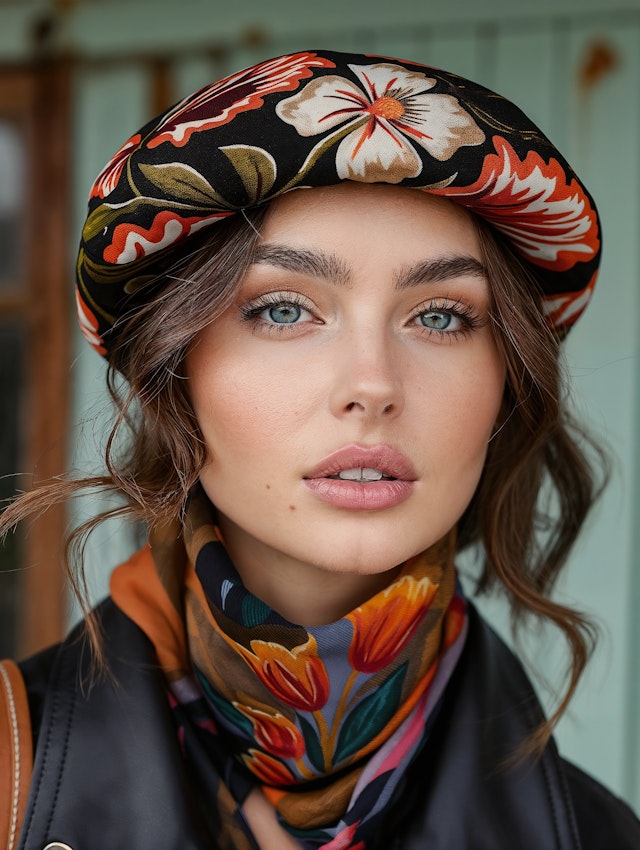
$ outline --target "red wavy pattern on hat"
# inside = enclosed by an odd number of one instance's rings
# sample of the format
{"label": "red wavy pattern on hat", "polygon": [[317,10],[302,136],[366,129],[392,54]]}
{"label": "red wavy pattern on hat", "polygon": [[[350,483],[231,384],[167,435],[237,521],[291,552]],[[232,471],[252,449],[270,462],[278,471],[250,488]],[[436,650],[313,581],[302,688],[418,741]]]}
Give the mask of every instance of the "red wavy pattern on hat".
{"label": "red wavy pattern on hat", "polygon": [[582,291],[545,296],[543,300],[543,310],[548,321],[554,328],[570,327],[575,323],[587,306],[592,296],[598,274],[596,271],[592,276],[588,285]]}
{"label": "red wavy pattern on hat", "polygon": [[536,152],[530,150],[523,161],[505,138],[495,136],[493,141],[496,152],[485,157],[481,174],[472,185],[465,187],[449,187],[429,191],[449,198],[469,208],[486,219],[507,236],[527,259],[538,266],[557,272],[563,272],[573,267],[576,263],[590,261],[597,253],[600,246],[597,217],[588,197],[574,178],[568,183],[566,173],[558,161],[552,158],[548,163]]}
{"label": "red wavy pattern on hat", "polygon": [[92,347],[101,355],[105,355],[108,351],[104,346],[102,338],[98,332],[99,324],[95,315],[89,308],[82,298],[78,290],[76,288],[76,304],[78,320],[82,334]]}
{"label": "red wavy pattern on hat", "polygon": [[270,93],[295,90],[301,80],[312,76],[314,67],[335,68],[335,63],[314,53],[303,52],[266,61],[222,79],[200,90],[180,103],[176,108],[165,116],[148,143],[148,148],[154,148],[167,141],[179,148],[187,144],[192,134],[228,123],[239,113],[259,108],[263,103],[263,96]]}
{"label": "red wavy pattern on hat", "polygon": [[216,213],[204,217],[200,216],[182,217],[167,210],[157,213],[149,229],[126,222],[118,225],[114,228],[112,240],[103,253],[103,260],[112,265],[125,265],[175,244],[187,236],[218,220],[230,216],[229,212]]}
{"label": "red wavy pattern on hat", "polygon": [[136,133],[122,145],[105,166],[96,179],[92,187],[89,198],[97,197],[104,198],[110,194],[117,184],[121,173],[129,157],[138,146],[142,139],[141,133]]}

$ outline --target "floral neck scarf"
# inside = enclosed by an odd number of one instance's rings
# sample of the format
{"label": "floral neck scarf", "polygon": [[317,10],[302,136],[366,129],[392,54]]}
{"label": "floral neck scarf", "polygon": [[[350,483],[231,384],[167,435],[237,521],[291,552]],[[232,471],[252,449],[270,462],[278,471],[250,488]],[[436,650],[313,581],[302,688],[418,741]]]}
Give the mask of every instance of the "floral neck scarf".
{"label": "floral neck scarf", "polygon": [[244,850],[255,846],[240,808],[249,793],[258,784],[276,809],[283,826],[306,848],[364,850],[370,843],[407,768],[423,744],[441,694],[460,653],[466,631],[465,604],[455,585],[454,531],[419,556],[405,563],[389,586],[333,624],[307,628],[290,623],[245,589],[219,537],[208,502],[200,497],[192,501],[181,537],[172,532],[152,540],[153,557],[148,547],[114,572],[110,589],[117,605],[143,629],[154,645],[166,676],[181,745],[220,847]]}

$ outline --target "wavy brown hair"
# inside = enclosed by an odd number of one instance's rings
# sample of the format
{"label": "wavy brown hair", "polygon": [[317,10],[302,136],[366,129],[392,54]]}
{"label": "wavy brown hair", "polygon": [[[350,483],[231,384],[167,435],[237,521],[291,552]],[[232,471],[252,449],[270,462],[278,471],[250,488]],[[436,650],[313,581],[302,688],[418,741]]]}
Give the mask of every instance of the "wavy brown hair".
{"label": "wavy brown hair", "polygon": [[[491,285],[493,328],[507,374],[501,421],[490,443],[483,474],[472,500],[459,524],[459,548],[476,545],[483,561],[477,590],[501,589],[508,595],[515,627],[528,613],[552,622],[565,636],[570,652],[568,684],[552,717],[533,735],[531,749],[541,749],[571,699],[595,640],[591,624],[579,613],[550,599],[550,593],[585,519],[606,478],[606,458],[596,443],[574,422],[569,412],[561,366],[560,341],[545,320],[537,282],[502,238],[483,222],[478,221],[482,250]],[[107,344],[110,352],[108,386],[117,414],[107,442],[105,475],[46,483],[21,496],[6,509],[0,521],[0,534],[20,520],[89,488],[114,491],[124,496],[124,503],[88,521],[70,534],[65,550],[68,575],[85,612],[90,636],[99,653],[98,626],[90,615],[81,555],[86,537],[101,521],[114,516],[130,516],[153,527],[182,517],[188,499],[206,459],[206,448],[188,396],[183,358],[195,337],[230,305],[249,265],[267,207],[232,217],[189,239],[163,277],[135,296],[138,302],[111,330]]]}
{"label": "wavy brown hair", "polygon": [[566,686],[551,717],[531,736],[530,749],[541,750],[569,703],[596,643],[597,629],[584,614],[550,598],[554,586],[591,509],[608,481],[610,460],[604,447],[572,415],[562,352],[562,335],[552,330],[544,315],[542,294],[535,278],[504,238],[482,221],[478,221],[482,252],[492,291],[492,319],[496,341],[506,366],[506,380],[501,419],[490,442],[483,472],[478,487],[459,525],[459,548],[476,544],[482,564],[475,591],[501,590],[510,603],[513,630],[517,634],[528,614],[555,625],[564,636],[570,652]]}

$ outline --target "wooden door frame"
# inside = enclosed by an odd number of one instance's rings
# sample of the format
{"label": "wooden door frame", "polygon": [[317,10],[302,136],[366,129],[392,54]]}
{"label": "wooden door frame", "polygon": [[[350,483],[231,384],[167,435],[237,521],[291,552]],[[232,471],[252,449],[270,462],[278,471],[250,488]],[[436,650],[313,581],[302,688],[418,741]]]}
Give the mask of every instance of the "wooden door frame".
{"label": "wooden door frame", "polygon": [[[49,60],[22,67],[0,67],[0,111],[22,126],[27,140],[27,172],[29,176],[26,245],[26,286],[23,291],[0,298],[0,315],[22,317],[26,332],[26,381],[23,410],[24,454],[18,471],[27,473],[26,487],[62,474],[66,471],[68,431],[69,376],[72,294],[69,254],[71,79],[70,63],[65,60]],[[65,579],[63,567],[63,543],[67,519],[64,505],[54,505],[42,515],[22,528],[20,586],[16,641],[18,656],[26,655],[59,639],[63,633],[65,614]]]}

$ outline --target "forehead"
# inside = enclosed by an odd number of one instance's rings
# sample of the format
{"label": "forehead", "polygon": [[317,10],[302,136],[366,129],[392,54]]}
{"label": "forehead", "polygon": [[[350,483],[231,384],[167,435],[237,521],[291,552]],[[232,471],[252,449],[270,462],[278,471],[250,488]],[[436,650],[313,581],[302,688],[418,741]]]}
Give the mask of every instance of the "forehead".
{"label": "forehead", "polygon": [[346,181],[336,186],[291,191],[272,202],[261,230],[261,242],[280,243],[297,247],[312,247],[334,253],[347,258],[401,263],[418,259],[422,256],[451,255],[482,257],[477,225],[473,215],[451,201],[431,195],[423,191],[385,184],[363,184]]}

